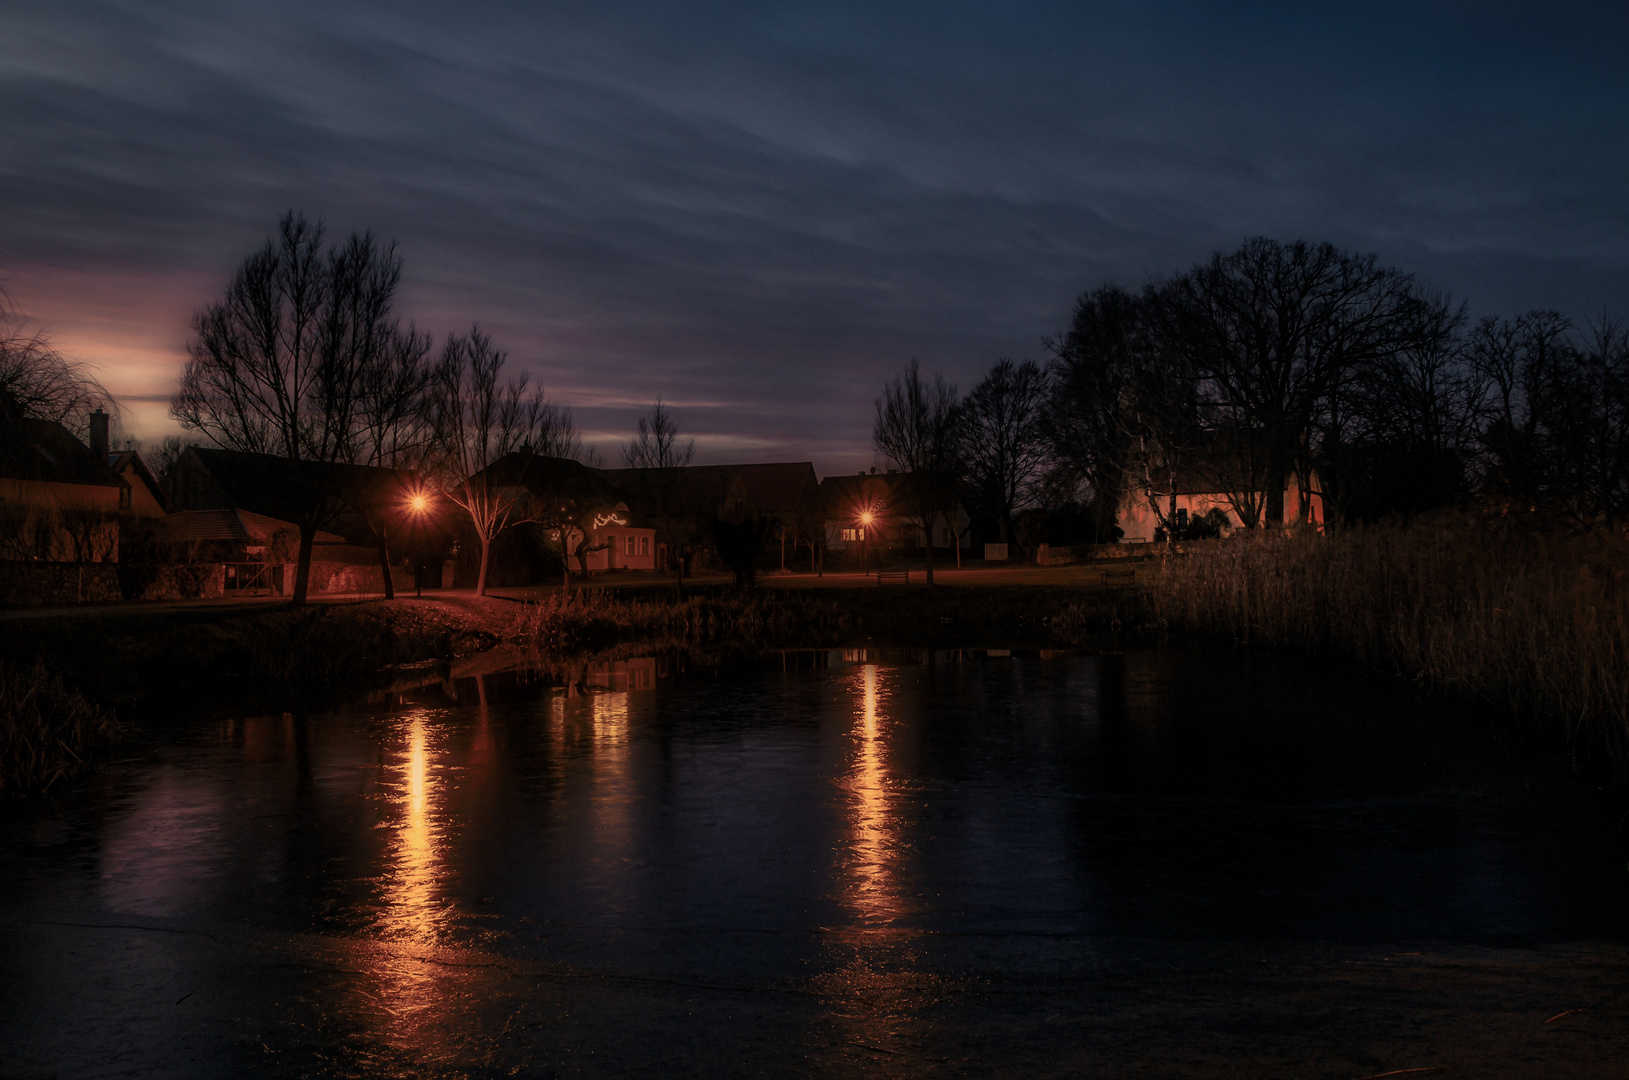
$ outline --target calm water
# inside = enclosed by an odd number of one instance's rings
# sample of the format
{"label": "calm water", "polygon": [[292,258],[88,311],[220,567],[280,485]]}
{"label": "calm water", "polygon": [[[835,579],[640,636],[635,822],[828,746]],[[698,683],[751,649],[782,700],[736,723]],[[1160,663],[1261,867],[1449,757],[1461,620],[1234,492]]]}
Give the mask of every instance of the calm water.
{"label": "calm water", "polygon": [[[378,704],[330,715],[213,721],[0,821],[0,1075],[358,1075],[753,1074],[790,1068],[927,1070],[944,1064],[942,1032],[979,1032],[989,1048],[1038,995],[1091,995],[1081,978],[1118,978],[1155,954],[1172,970],[1199,971],[1220,956],[1622,940],[1627,876],[1603,813],[1509,751],[1472,717],[1447,717],[1353,676],[1232,652],[1166,651],[1125,656],[846,652],[787,654],[732,673],[682,672],[677,660],[640,660],[576,673],[569,687],[511,674],[425,686]],[[980,995],[1005,994],[995,1021]]]}

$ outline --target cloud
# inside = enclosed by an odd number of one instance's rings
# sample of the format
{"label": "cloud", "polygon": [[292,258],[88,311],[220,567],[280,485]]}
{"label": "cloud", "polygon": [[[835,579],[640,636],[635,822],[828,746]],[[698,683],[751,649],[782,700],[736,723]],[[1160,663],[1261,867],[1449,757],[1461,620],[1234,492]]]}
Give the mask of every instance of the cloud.
{"label": "cloud", "polygon": [[914,355],[966,385],[997,355],[1035,356],[1079,292],[1109,277],[1135,284],[1252,234],[1325,238],[1380,254],[1469,297],[1478,308],[1622,306],[1629,256],[1625,78],[1603,40],[1614,24],[1509,8],[1379,7],[1334,14],[1294,6],[1132,5],[458,5],[286,5],[71,2],[10,5],[0,17],[0,251],[12,293],[78,351],[124,370],[113,380],[146,397],[179,367],[189,319],[290,205],[324,217],[336,232],[365,227],[400,240],[408,271],[402,310],[440,334],[478,322],[596,428],[629,430],[643,404],[662,393],[711,457],[757,447],[835,469],[869,464],[870,403],[882,381]]}

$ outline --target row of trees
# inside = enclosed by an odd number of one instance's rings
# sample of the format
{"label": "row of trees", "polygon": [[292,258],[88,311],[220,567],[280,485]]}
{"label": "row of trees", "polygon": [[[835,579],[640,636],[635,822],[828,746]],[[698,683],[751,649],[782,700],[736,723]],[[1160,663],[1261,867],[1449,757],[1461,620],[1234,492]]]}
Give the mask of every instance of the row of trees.
{"label": "row of trees", "polygon": [[[1145,498],[1167,531],[1178,534],[1178,491],[1224,492],[1246,528],[1307,517],[1309,491],[1320,492],[1332,524],[1431,509],[1481,494],[1514,511],[1543,511],[1583,528],[1617,527],[1629,516],[1629,333],[1605,316],[1583,331],[1559,313],[1542,311],[1470,322],[1463,304],[1376,260],[1327,245],[1256,239],[1135,292],[1109,283],[1080,297],[1068,332],[1047,340],[1048,366],[1001,360],[964,400],[939,378],[928,382],[913,362],[876,403],[874,445],[891,464],[924,476],[914,510],[926,522],[962,500],[1009,535],[1018,510],[1089,497],[1097,538],[1111,538],[1124,498]],[[1284,506],[1290,477],[1303,495],[1300,505]]]}
{"label": "row of trees", "polygon": [[[221,300],[206,307],[194,320],[194,335],[171,413],[187,430],[199,432],[220,447],[324,465],[365,465],[405,470],[424,477],[468,514],[482,549],[477,589],[485,591],[491,543],[515,515],[516,499],[492,481],[487,467],[514,451],[565,457],[577,454],[579,443],[570,411],[554,404],[524,374],[504,379],[506,356],[480,329],[449,335],[438,352],[431,337],[393,313],[403,266],[394,244],[380,244],[371,233],[353,233],[343,245],[324,247],[324,226],[291,211],[282,218],[276,235],[238,269]],[[314,535],[346,493],[339,489],[308,500],[300,511],[295,603],[305,601]],[[395,508],[362,503],[383,552]]]}

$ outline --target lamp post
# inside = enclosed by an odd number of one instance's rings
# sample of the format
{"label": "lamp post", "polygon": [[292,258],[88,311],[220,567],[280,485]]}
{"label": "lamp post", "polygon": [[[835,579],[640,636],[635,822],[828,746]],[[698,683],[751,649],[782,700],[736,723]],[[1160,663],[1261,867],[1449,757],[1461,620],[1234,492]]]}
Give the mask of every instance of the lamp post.
{"label": "lamp post", "polygon": [[869,529],[874,519],[872,511],[868,508],[861,511],[859,518],[861,551],[862,573],[868,576],[869,572],[867,568],[866,547]]}
{"label": "lamp post", "polygon": [[[419,489],[411,492],[407,500],[407,510],[420,522],[428,512],[430,507],[430,497],[425,491]],[[421,568],[415,559],[414,572],[416,598],[422,599],[422,589]],[[390,568],[386,567],[387,574]]]}

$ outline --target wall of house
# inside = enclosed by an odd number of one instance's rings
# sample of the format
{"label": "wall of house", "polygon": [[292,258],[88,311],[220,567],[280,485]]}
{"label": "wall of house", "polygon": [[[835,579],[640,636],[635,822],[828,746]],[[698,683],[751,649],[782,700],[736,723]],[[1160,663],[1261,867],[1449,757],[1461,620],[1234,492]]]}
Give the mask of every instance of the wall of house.
{"label": "wall of house", "polygon": [[149,488],[134,464],[127,463],[119,475],[131,488],[131,503],[127,512],[139,517],[164,517],[165,511]]}
{"label": "wall of house", "polygon": [[118,557],[120,490],[117,486],[86,485],[0,478],[0,559],[24,560],[35,559],[52,562],[116,562]]}
{"label": "wall of house", "polygon": [[[1146,492],[1127,499],[1120,511],[1118,525],[1123,531],[1122,543],[1152,542],[1159,526],[1158,517],[1150,506]],[[1244,523],[1225,494],[1219,493],[1178,494],[1176,501],[1177,510],[1186,510],[1190,518],[1202,517],[1215,508],[1226,514],[1230,528],[1240,528]],[[1293,519],[1299,512],[1301,489],[1297,478],[1292,475],[1286,489],[1284,506],[1286,517]],[[1314,485],[1309,504],[1311,521],[1317,526],[1324,522],[1322,499]],[[1160,496],[1160,505],[1163,510],[1168,504],[1168,496]]]}
{"label": "wall of house", "polygon": [[[591,571],[613,569],[652,570],[656,569],[657,543],[654,530],[627,526],[606,525],[590,531],[590,546],[595,549],[586,554],[586,566]],[[580,565],[574,556],[571,568],[578,569]]]}
{"label": "wall of house", "polygon": [[[924,531],[914,520],[902,518],[884,518],[872,524],[865,541],[868,547],[890,549],[905,547],[921,547]],[[936,548],[949,548],[958,542],[963,549],[972,549],[972,535],[966,528],[970,518],[959,508],[952,519],[955,527],[941,518],[935,521],[934,544]],[[830,520],[826,521],[825,536],[827,550],[831,552],[858,552],[860,544],[857,534],[859,527],[854,521]]]}

